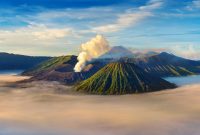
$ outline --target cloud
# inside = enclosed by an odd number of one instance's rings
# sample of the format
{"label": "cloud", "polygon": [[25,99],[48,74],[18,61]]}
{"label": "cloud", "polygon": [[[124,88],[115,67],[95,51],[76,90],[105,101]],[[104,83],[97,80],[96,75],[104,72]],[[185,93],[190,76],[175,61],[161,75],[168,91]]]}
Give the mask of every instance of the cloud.
{"label": "cloud", "polygon": [[[105,7],[101,8],[96,7],[96,8],[79,9],[70,9],[54,10],[44,10],[38,13],[37,16],[29,16],[32,21],[31,17],[32,18],[35,20],[45,21],[51,21],[57,19],[72,19],[76,20],[93,19],[102,18],[108,16],[116,14],[110,11],[113,11],[113,8],[111,7]],[[95,15],[101,12],[103,14],[100,16]]]}
{"label": "cloud", "polygon": [[43,26],[35,27],[29,27],[32,32],[30,33],[38,40],[55,40],[61,38],[63,38],[67,36],[72,34],[72,30],[68,28],[61,29],[55,28],[47,28],[46,26],[42,25]]}
{"label": "cloud", "polygon": [[142,54],[146,54],[150,52],[152,52],[159,53],[164,52],[168,50],[165,48],[146,48],[142,49],[134,48],[130,48],[128,49],[132,51],[132,52],[137,54],[138,53]]}
{"label": "cloud", "polygon": [[[199,116],[200,107],[198,103],[200,102],[200,87],[199,83],[184,86],[176,89],[150,93],[133,95],[111,96],[82,95],[77,93],[73,88],[54,82],[33,82],[26,84],[21,84],[21,87],[0,87],[0,108],[4,108],[0,112],[0,134],[7,135],[134,135],[184,135],[197,135],[200,131],[200,114]],[[17,76],[13,76],[12,80],[16,80]],[[193,76],[189,78],[193,81]]]}
{"label": "cloud", "polygon": [[130,13],[127,12],[127,13],[119,15],[116,23],[112,24],[111,24],[100,26],[93,28],[93,31],[98,32],[115,32],[120,30],[124,28],[126,28],[130,26],[135,24],[141,20],[147,17],[147,16],[151,16],[153,14],[146,12]]}
{"label": "cloud", "polygon": [[151,34],[153,33],[147,34],[142,34],[134,35],[131,37],[158,37],[173,36],[178,36],[193,35],[200,35],[200,30],[191,30],[193,31],[188,31],[180,33],[159,33]]}
{"label": "cloud", "polygon": [[200,0],[193,0],[190,4],[186,6],[186,9],[191,10],[191,11],[196,9],[200,9]]}
{"label": "cloud", "polygon": [[200,0],[195,0],[192,2],[193,4],[196,8],[200,8]]}
{"label": "cloud", "polygon": [[126,10],[125,13],[122,13],[118,15],[115,23],[103,25],[95,27],[91,30],[98,33],[99,32],[115,32],[121,30],[125,28],[127,28],[136,24],[142,20],[148,17],[153,16],[153,15],[152,11],[161,7],[163,3],[161,0],[151,0],[144,6],[140,6],[139,8],[135,9],[136,8]]}
{"label": "cloud", "polygon": [[[100,7],[78,8],[66,8],[56,9],[26,5],[21,7],[14,7],[5,9],[0,7],[0,47],[1,51],[14,52],[34,55],[40,51],[40,54],[57,55],[72,53],[78,53],[77,49],[78,45],[90,38],[96,34],[105,34],[108,38],[111,45],[118,44],[125,44],[125,46],[136,46],[139,48],[143,48],[148,45],[151,44],[156,47],[161,47],[167,43],[160,40],[164,40],[170,36],[170,40],[176,38],[181,38],[180,36],[192,35],[191,36],[183,39],[195,40],[195,42],[199,42],[197,38],[193,39],[199,34],[186,34],[182,32],[183,28],[196,29],[197,25],[197,21],[200,14],[197,12],[189,12],[185,10],[185,4],[190,3],[190,6],[195,8],[199,7],[199,0],[194,0],[191,2],[176,2],[178,1],[169,2],[166,0],[146,0],[141,2],[130,0],[122,0],[121,4]],[[170,34],[168,27],[166,24],[168,19],[174,20],[174,23],[170,23],[170,28],[177,27],[176,34]],[[187,24],[185,21],[179,22],[181,17],[182,20],[188,19]],[[155,34],[160,30],[162,30],[161,34]],[[149,41],[140,39],[147,37]],[[173,7],[172,4],[177,5],[177,7]],[[192,25],[189,23],[195,23],[196,25]],[[136,29],[128,29],[133,27]],[[151,22],[149,24],[145,21]],[[181,11],[183,7],[184,11]],[[168,38],[166,42],[169,42]],[[185,18],[190,17],[192,18]]]}
{"label": "cloud", "polygon": [[[93,36],[90,29],[94,24],[96,25],[102,22],[108,22],[113,18],[110,16],[114,16],[118,13],[122,11],[116,10],[112,7],[103,7],[101,8],[97,7],[94,8],[78,9],[62,9],[56,10],[40,8],[39,10],[29,12],[19,12],[18,9],[13,8],[4,10],[5,9],[0,9],[0,26],[0,50],[7,52],[24,54],[29,55],[63,55],[70,54],[78,52],[77,48],[79,44],[88,38]],[[96,15],[102,13],[101,17]],[[19,9],[22,11],[23,8]]]}
{"label": "cloud", "polygon": [[169,51],[179,56],[191,59],[194,59],[199,60],[200,58],[200,54],[199,49],[198,49],[193,45],[178,45],[174,46],[170,48],[169,47]]}
{"label": "cloud", "polygon": [[0,38],[0,43],[4,42],[5,39],[4,38]]}
{"label": "cloud", "polygon": [[50,40],[54,40],[68,36],[72,34],[72,29],[68,28],[50,28],[44,25],[39,25],[39,24],[37,25],[29,25],[26,27],[19,28],[12,30],[1,30],[0,33],[0,38],[5,40],[4,41],[6,42],[6,40],[12,40],[9,38],[14,38],[20,36],[24,36],[24,38],[27,37],[32,38],[32,40],[46,40],[46,41]]}
{"label": "cloud", "polygon": [[140,10],[152,10],[160,8],[163,4],[163,0],[150,0],[147,4],[147,5],[139,7]]}
{"label": "cloud", "polygon": [[[5,51],[7,52],[24,54],[29,55],[62,55],[66,53],[70,53],[66,51],[67,47],[67,44],[71,44],[69,38],[72,39],[74,38],[74,34],[72,29],[70,28],[58,28],[48,27],[45,25],[33,24],[25,27],[23,27],[12,29],[6,29],[8,30],[1,29],[0,32],[0,47],[1,51]],[[69,49],[68,49],[69,52],[71,50]]]}

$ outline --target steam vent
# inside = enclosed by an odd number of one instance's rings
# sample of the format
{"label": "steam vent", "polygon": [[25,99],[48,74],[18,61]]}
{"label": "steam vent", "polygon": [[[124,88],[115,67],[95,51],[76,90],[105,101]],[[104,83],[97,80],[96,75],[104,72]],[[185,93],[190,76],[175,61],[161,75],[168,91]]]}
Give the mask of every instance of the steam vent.
{"label": "steam vent", "polygon": [[116,63],[111,63],[107,65],[91,77],[89,79],[85,80],[78,85],[76,86],[77,91],[81,91],[92,94],[107,95],[118,95],[122,94],[141,93],[150,92],[168,89],[176,88],[176,85],[175,85],[164,80],[160,78],[153,76],[150,74],[144,71],[133,63],[115,62]]}

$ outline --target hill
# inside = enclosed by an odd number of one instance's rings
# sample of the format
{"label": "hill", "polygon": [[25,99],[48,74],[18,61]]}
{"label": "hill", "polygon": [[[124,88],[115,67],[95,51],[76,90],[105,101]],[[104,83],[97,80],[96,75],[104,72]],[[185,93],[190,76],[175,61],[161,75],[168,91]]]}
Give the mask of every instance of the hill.
{"label": "hill", "polygon": [[38,64],[47,60],[51,58],[52,57],[43,57],[37,56],[39,57],[31,56],[20,55],[14,54],[4,53],[0,53],[0,70],[25,70],[37,65]]}
{"label": "hill", "polygon": [[51,70],[54,70],[62,72],[69,71],[67,72],[72,72],[75,64],[77,63],[77,57],[72,55],[68,55],[70,56],[65,56],[55,57],[48,60],[28,70],[24,72],[23,71],[23,75],[35,76],[36,75],[41,74],[45,72],[47,72]]}
{"label": "hill", "polygon": [[117,62],[113,63],[111,63],[107,65],[100,70],[88,79],[80,83],[76,88],[79,91],[83,91],[92,94],[108,95],[119,94],[123,94],[140,93],[157,91],[165,89],[169,89],[177,87],[176,86],[160,78],[153,76],[152,75],[147,73],[137,66],[131,63]]}
{"label": "hill", "polygon": [[128,61],[131,62],[131,61],[143,69],[147,72],[160,77],[179,76],[183,76],[199,74],[200,72],[200,62],[198,61],[191,60],[176,56],[175,55],[164,52],[162,52],[162,53],[148,57],[138,58],[133,60],[129,59]]}

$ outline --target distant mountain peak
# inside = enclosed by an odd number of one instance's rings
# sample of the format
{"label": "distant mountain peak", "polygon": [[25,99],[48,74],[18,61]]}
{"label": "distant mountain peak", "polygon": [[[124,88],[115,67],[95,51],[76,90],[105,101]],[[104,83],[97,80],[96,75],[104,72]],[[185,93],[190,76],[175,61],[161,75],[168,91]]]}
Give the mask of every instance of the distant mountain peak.
{"label": "distant mountain peak", "polygon": [[171,55],[169,56],[174,56],[174,54],[167,52],[161,52],[160,55],[169,55],[167,56]]}
{"label": "distant mountain peak", "polygon": [[121,46],[114,46],[110,49],[112,50],[119,49],[127,50],[125,47]]}
{"label": "distant mountain peak", "polygon": [[115,58],[113,59],[117,58],[116,59],[123,57],[132,57],[135,55],[131,52],[133,51],[131,51],[126,48],[122,46],[115,46],[113,47],[107,52],[98,58]]}

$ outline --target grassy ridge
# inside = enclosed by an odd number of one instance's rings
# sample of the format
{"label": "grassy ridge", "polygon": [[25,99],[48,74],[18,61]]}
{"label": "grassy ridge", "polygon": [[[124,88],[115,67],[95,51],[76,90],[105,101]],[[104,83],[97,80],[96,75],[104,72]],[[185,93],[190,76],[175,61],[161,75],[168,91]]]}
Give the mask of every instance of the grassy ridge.
{"label": "grassy ridge", "polygon": [[24,72],[23,74],[26,75],[35,75],[40,73],[43,72],[53,69],[65,63],[66,63],[72,59],[72,57],[75,57],[72,55],[68,55],[70,56],[62,56],[53,58],[42,63],[31,69]]}
{"label": "grassy ridge", "polygon": [[193,75],[197,74],[191,69],[187,69],[189,68],[185,69],[187,68],[179,66],[167,65],[156,65],[158,66],[148,67],[149,66],[144,67],[144,70],[149,73],[155,74],[162,77],[175,76],[182,76]]}

